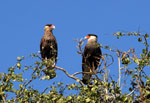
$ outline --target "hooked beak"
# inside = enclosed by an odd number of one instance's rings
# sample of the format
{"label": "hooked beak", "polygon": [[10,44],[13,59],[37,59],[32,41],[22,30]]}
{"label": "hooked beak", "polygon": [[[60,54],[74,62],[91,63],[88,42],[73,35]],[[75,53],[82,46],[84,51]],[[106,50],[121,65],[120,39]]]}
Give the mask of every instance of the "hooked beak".
{"label": "hooked beak", "polygon": [[84,41],[86,39],[89,39],[91,37],[88,35],[84,37]]}
{"label": "hooked beak", "polygon": [[53,29],[55,29],[55,26],[53,25],[50,27]]}
{"label": "hooked beak", "polygon": [[85,36],[84,39],[85,41],[87,38],[87,36]]}

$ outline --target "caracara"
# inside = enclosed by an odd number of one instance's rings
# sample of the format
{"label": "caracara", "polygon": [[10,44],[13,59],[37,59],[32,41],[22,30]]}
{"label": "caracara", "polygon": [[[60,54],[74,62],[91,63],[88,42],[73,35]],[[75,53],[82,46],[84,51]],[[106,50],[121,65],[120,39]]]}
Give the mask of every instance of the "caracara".
{"label": "caracara", "polygon": [[93,34],[89,34],[84,38],[88,40],[83,53],[82,58],[82,72],[90,72],[88,73],[83,73],[82,80],[83,83],[86,84],[90,83],[90,80],[92,76],[92,73],[95,73],[95,71],[99,65],[100,64],[99,62],[101,58],[102,54],[100,47],[100,46],[97,41],[97,35]]}
{"label": "caracara", "polygon": [[47,24],[44,29],[44,35],[41,40],[40,45],[41,56],[43,60],[44,58],[46,60],[50,59],[55,63],[57,60],[57,43],[56,39],[53,34],[52,30],[56,28],[55,27],[53,24]]}
{"label": "caracara", "polygon": [[46,68],[48,68],[52,69],[51,66],[51,65],[55,65],[57,61],[57,42],[55,36],[54,36],[52,31],[53,31],[54,28],[55,30],[55,26],[52,24],[47,24],[44,29],[44,35],[41,40],[40,44],[40,48],[41,56],[43,61],[46,60],[44,61],[49,61],[50,65],[50,66]]}

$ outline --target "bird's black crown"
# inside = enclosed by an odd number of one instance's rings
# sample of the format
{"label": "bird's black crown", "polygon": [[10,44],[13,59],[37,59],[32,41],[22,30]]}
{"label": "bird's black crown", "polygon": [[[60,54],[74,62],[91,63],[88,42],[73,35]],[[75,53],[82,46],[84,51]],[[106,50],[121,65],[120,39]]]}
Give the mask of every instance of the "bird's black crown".
{"label": "bird's black crown", "polygon": [[97,39],[98,36],[94,34],[88,34],[88,36],[95,36]]}
{"label": "bird's black crown", "polygon": [[51,26],[54,24],[46,24],[48,25],[44,25],[47,26],[51,27]]}

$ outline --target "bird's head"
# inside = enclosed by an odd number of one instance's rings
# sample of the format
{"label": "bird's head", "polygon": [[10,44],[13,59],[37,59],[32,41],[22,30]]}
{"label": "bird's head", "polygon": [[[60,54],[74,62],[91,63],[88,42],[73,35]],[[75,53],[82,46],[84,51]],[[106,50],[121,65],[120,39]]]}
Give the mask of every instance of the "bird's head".
{"label": "bird's head", "polygon": [[84,39],[88,39],[88,41],[97,41],[97,35],[93,34],[88,34],[87,37],[86,35]]}
{"label": "bird's head", "polygon": [[47,31],[51,31],[56,28],[55,27],[53,24],[49,24],[45,25],[45,26],[44,30]]}

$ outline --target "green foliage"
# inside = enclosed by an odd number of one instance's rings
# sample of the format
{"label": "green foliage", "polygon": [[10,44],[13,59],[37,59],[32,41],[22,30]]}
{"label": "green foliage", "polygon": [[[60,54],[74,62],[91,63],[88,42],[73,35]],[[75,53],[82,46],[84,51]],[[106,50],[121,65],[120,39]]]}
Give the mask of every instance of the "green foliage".
{"label": "green foliage", "polygon": [[[65,69],[59,68],[55,68],[61,70],[70,78],[76,80],[76,83],[70,84],[65,84],[60,82],[51,84],[46,87],[42,92],[34,88],[34,84],[30,84],[35,80],[48,80],[46,81],[51,82],[50,80],[57,76],[54,68],[51,64],[54,64],[50,61],[42,61],[38,54],[31,54],[28,58],[22,57],[17,57],[17,63],[13,66],[8,69],[8,73],[0,73],[0,102],[16,102],[25,103],[29,102],[48,103],[99,103],[103,102],[104,103],[115,103],[113,102],[122,103],[129,103],[136,102],[134,103],[146,102],[150,102],[150,78],[145,72],[145,68],[150,67],[150,61],[149,40],[149,36],[147,33],[143,35],[135,32],[131,32],[125,33],[118,32],[113,34],[118,39],[125,36],[135,36],[138,42],[143,44],[143,48],[139,49],[141,52],[137,54],[136,53],[134,48],[132,48],[127,51],[122,51],[117,49],[113,49],[108,46],[103,46],[101,43],[100,47],[109,51],[112,54],[104,54],[100,66],[101,70],[98,70],[94,77],[89,85],[83,85],[80,79],[74,76],[81,73],[76,73],[70,76]],[[118,81],[113,79],[113,77],[106,71],[113,64],[114,60],[113,54],[117,54],[116,55],[118,59],[119,68],[116,66],[120,71]],[[130,80],[130,87],[128,88],[128,92],[124,93],[122,92],[124,87],[120,85],[122,85],[121,78],[123,76]],[[29,58],[35,58],[34,64],[30,65],[24,65],[23,61],[27,60]],[[81,39],[78,43],[78,48],[80,49],[79,54],[82,54],[82,49],[81,47],[83,43]],[[75,91],[71,93],[66,95],[65,91]],[[29,70],[32,74],[27,74]],[[28,79],[23,76],[28,75]],[[109,69],[113,70],[114,68]]]}

